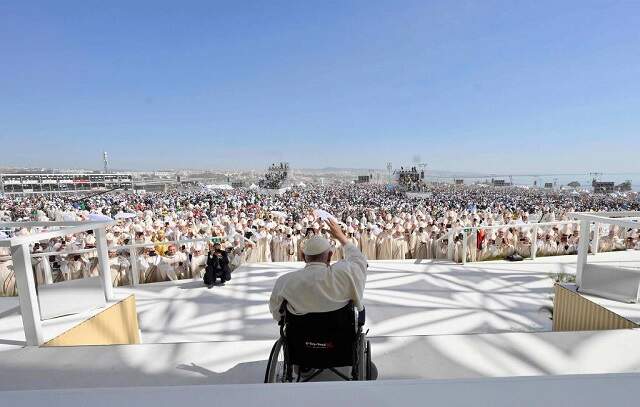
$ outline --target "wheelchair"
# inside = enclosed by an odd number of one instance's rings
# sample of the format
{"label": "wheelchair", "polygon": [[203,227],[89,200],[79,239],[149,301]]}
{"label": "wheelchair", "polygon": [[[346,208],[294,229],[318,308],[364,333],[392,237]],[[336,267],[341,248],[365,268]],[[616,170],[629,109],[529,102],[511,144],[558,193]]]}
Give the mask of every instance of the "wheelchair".
{"label": "wheelchair", "polygon": [[[371,346],[366,337],[366,333],[362,332],[365,321],[364,309],[358,313],[352,301],[339,310],[323,313],[311,313],[303,315],[292,314],[287,309],[287,302],[283,301],[280,310],[280,338],[276,341],[271,350],[265,374],[265,383],[291,382],[308,382],[327,369],[343,380],[372,380]],[[351,366],[350,377],[337,369]],[[304,372],[311,372],[308,376]]]}

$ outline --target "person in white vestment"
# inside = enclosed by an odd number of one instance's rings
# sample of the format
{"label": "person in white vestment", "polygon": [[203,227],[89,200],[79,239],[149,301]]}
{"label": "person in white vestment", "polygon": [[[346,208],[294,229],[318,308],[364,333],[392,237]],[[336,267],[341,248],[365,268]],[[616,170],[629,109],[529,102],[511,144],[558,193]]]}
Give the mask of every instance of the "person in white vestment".
{"label": "person in white vestment", "polygon": [[194,280],[201,280],[204,275],[206,266],[207,258],[206,254],[204,252],[205,246],[204,242],[199,241],[194,243],[191,248],[191,254],[190,267],[191,275]]}
{"label": "person in white vestment", "polygon": [[345,247],[345,259],[331,265],[332,254],[330,241],[321,236],[314,236],[306,241],[303,254],[306,265],[303,269],[285,274],[277,279],[273,289],[269,303],[270,312],[277,322],[280,318],[280,305],[286,299],[289,311],[297,315],[302,315],[312,312],[328,312],[343,308],[351,299],[358,310],[363,310],[362,299],[366,280],[367,260],[360,250],[348,241],[337,222],[328,218],[326,222],[333,237]]}
{"label": "person in white vestment", "polygon": [[[337,222],[329,218],[326,222],[330,229],[330,235],[344,247],[345,260],[331,264],[332,253],[330,241],[322,236],[314,236],[306,242],[303,255],[306,265],[303,269],[285,274],[277,279],[271,294],[269,302],[269,310],[276,321],[280,320],[280,308],[283,301],[287,300],[287,308],[289,312],[298,315],[313,313],[331,312],[342,308],[352,301],[359,311],[363,310],[363,297],[366,280],[367,260],[360,250],[348,240]],[[372,379],[377,378],[377,370],[372,362]],[[301,368],[302,375],[311,373]]]}

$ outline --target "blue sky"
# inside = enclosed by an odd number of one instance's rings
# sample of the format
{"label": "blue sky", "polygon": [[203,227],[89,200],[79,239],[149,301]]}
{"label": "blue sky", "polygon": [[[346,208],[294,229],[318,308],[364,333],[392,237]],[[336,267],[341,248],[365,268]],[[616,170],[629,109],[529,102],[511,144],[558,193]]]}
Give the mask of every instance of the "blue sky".
{"label": "blue sky", "polygon": [[0,1],[0,166],[101,167],[101,150],[109,151],[113,167],[136,169],[167,168],[261,168],[274,160],[288,160],[296,167],[317,168],[326,166],[380,168],[388,161],[410,164],[417,155],[433,169],[490,172],[640,171],[640,1],[325,1],[182,2],[112,1],[42,2]]}

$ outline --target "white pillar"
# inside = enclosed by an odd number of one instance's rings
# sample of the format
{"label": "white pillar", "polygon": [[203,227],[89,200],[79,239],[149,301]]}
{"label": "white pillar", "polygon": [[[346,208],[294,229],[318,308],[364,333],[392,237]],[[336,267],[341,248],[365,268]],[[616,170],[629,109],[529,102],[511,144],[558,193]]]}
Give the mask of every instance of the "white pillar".
{"label": "white pillar", "polygon": [[463,229],[462,234],[463,232],[462,249],[462,254],[461,252],[462,258],[461,258],[463,266],[465,263],[466,265],[467,246],[468,242],[467,241],[467,234],[466,229]]}
{"label": "white pillar", "polygon": [[534,225],[532,229],[531,248],[531,259],[534,260],[536,259],[537,245],[537,238],[538,226]]}
{"label": "white pillar", "polygon": [[97,255],[99,263],[100,275],[102,279],[105,298],[108,302],[114,299],[111,272],[109,265],[108,251],[106,239],[106,230],[102,227],[94,230],[94,232],[96,239],[96,243]]}
{"label": "white pillar", "polygon": [[42,329],[41,316],[37,296],[28,243],[25,243],[11,248],[12,258],[19,298],[20,309],[21,313],[26,341],[28,346],[38,346],[44,343]]}
{"label": "white pillar", "polygon": [[576,282],[579,288],[581,285],[582,279],[582,275],[587,263],[587,258],[589,245],[590,229],[590,222],[583,219],[580,223],[580,233],[578,249],[577,267],[576,274]]}
{"label": "white pillar", "polygon": [[453,258],[454,254],[454,244],[453,239],[455,235],[455,228],[452,228],[448,233],[448,237],[447,258],[452,261],[456,259]]}
{"label": "white pillar", "polygon": [[594,233],[592,242],[592,246],[591,248],[592,254],[596,254],[598,253],[599,243],[599,236],[600,224],[596,222],[594,225]]}

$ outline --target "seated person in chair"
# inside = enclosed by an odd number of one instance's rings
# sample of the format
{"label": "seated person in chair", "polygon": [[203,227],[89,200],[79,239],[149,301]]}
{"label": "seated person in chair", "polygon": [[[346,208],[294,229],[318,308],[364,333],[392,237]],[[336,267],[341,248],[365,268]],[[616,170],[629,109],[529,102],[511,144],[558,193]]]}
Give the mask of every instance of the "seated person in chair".
{"label": "seated person in chair", "polygon": [[[270,312],[275,320],[279,321],[281,317],[280,308],[285,299],[288,312],[295,315],[304,315],[310,313],[326,313],[341,309],[352,302],[359,312],[363,311],[362,299],[366,280],[367,260],[360,250],[345,236],[336,220],[329,219],[325,221],[329,228],[330,234],[343,246],[344,254],[344,259],[331,265],[332,252],[329,240],[319,235],[312,236],[305,243],[302,253],[306,265],[303,269],[285,274],[277,279],[272,292],[269,304]],[[313,377],[313,369],[299,367],[302,376]],[[375,380],[377,376],[377,370],[375,364],[371,363],[371,379]]]}
{"label": "seated person in chair", "polygon": [[280,308],[283,300],[287,300],[287,308],[292,314],[301,315],[308,313],[318,313],[334,311],[344,307],[352,300],[359,312],[363,310],[362,299],[366,280],[367,260],[360,250],[347,239],[336,220],[328,219],[326,222],[333,237],[343,245],[345,259],[331,265],[332,252],[330,241],[319,235],[313,236],[305,242],[302,258],[307,263],[303,269],[286,274],[278,278],[274,286],[269,303],[270,312],[277,322],[280,318]]}

